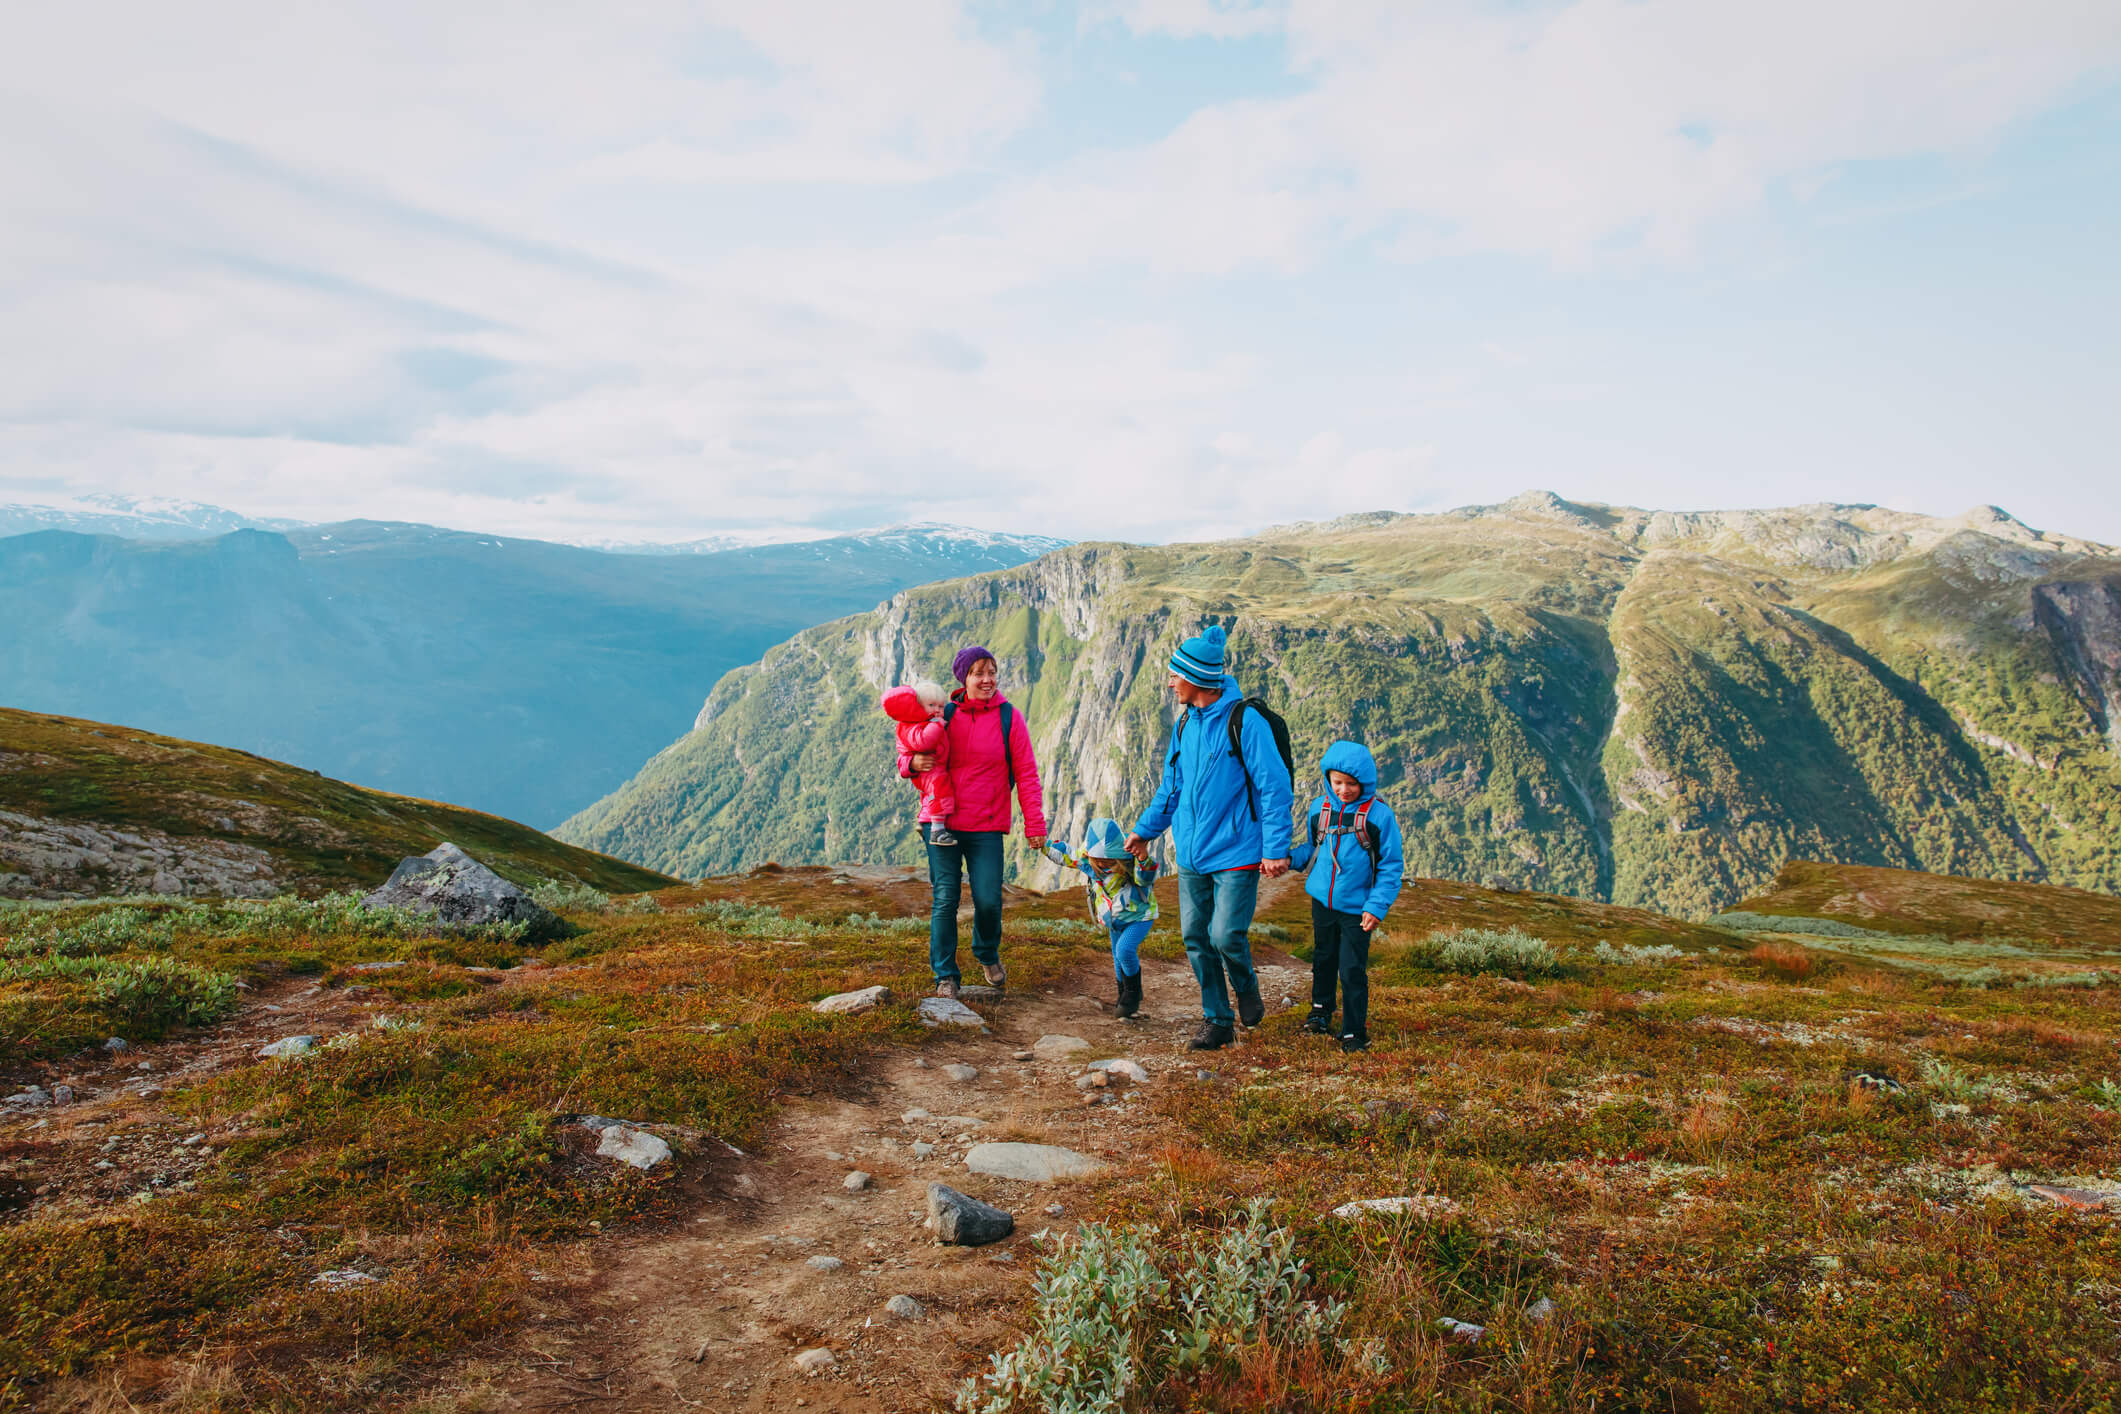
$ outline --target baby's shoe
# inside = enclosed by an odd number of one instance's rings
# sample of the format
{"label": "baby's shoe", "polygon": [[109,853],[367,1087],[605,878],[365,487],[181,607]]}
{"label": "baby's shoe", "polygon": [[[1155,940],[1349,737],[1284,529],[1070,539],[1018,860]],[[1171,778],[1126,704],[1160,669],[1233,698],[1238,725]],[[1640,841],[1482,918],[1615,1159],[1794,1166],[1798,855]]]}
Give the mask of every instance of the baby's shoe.
{"label": "baby's shoe", "polygon": [[930,843],[942,847],[956,847],[959,843],[957,837],[945,826],[938,826],[931,832]]}

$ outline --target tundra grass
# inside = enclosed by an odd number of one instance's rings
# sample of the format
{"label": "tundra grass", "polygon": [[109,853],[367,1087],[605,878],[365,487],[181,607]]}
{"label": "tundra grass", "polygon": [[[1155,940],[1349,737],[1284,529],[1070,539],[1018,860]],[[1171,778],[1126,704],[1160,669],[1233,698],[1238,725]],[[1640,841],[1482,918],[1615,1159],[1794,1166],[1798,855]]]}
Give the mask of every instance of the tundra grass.
{"label": "tundra grass", "polygon": [[[775,904],[703,913],[681,892],[646,906],[563,899],[581,933],[533,954],[509,937],[434,936],[357,924],[334,931],[331,911],[310,909],[305,926],[271,928],[267,911],[168,906],[113,920],[108,909],[36,910],[28,938],[92,938],[94,951],[24,947],[12,965],[192,967],[257,987],[290,970],[359,999],[363,1020],[303,1057],[245,1065],[157,1100],[178,1127],[216,1136],[217,1152],[187,1188],[121,1207],[57,1206],[0,1226],[0,1266],[11,1278],[0,1311],[0,1408],[33,1402],[57,1380],[187,1351],[240,1352],[234,1406],[300,1408],[374,1407],[398,1397],[420,1369],[514,1323],[528,1263],[544,1245],[671,1219],[699,1202],[699,1177],[732,1147],[750,1149],[787,1096],[849,1083],[866,1054],[923,1037],[906,1006],[850,1017],[818,1015],[810,1004],[827,993],[883,983],[905,997],[927,991],[926,939],[843,902],[793,929]],[[586,1112],[657,1125],[678,1144],[681,1162],[642,1173],[570,1151],[556,1118]],[[1085,951],[1074,929],[1012,944],[1012,973],[1032,987],[1080,964]],[[391,1353],[373,1377],[348,1385],[337,1357],[362,1344]],[[381,1278],[340,1292],[312,1284],[320,1272],[350,1269]],[[191,1034],[211,1040],[213,1015]],[[43,977],[1,988],[53,986]]]}

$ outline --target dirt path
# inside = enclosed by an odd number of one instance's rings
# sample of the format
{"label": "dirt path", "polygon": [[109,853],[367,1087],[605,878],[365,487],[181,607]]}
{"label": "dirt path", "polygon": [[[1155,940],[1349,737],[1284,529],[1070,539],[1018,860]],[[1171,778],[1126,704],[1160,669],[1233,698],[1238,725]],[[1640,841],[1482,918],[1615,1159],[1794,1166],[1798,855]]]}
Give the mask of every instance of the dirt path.
{"label": "dirt path", "polygon": [[[1121,1089],[1084,1091],[1074,1083],[1090,1058],[1133,1056],[1151,1073],[1147,1088],[1196,1083],[1197,1068],[1227,1069],[1243,1049],[1205,1056],[1182,1049],[1198,1022],[1197,989],[1184,965],[1145,962],[1145,1015],[1127,1023],[1103,1013],[1091,994],[1110,1000],[1112,979],[1085,974],[1074,985],[973,1005],[989,1017],[991,1031],[882,1055],[852,1096],[796,1102],[783,1112],[764,1151],[716,1173],[719,1192],[679,1231],[581,1244],[541,1267],[527,1336],[510,1352],[466,1373],[494,1407],[556,1408],[871,1411],[893,1414],[946,1402],[954,1385],[1008,1339],[1038,1253],[1032,1233],[1072,1230],[1083,1191],[971,1175],[962,1159],[969,1146],[991,1138],[1056,1143],[1108,1161],[1118,1182],[1168,1138],[1166,1121]],[[937,1245],[923,1223],[928,1182],[941,1181],[1014,1213],[1016,1234],[978,1250]],[[1272,949],[1255,949],[1270,1012],[1307,995],[1307,968]],[[1078,1036],[1090,1046],[1066,1060],[1016,1059],[1044,1035]],[[796,1369],[795,1355],[828,1348],[835,1363],[815,1376]],[[886,1313],[887,1301],[910,1295],[924,1312],[910,1321]],[[844,1181],[854,1169],[872,1174],[872,1187],[850,1192]]]}

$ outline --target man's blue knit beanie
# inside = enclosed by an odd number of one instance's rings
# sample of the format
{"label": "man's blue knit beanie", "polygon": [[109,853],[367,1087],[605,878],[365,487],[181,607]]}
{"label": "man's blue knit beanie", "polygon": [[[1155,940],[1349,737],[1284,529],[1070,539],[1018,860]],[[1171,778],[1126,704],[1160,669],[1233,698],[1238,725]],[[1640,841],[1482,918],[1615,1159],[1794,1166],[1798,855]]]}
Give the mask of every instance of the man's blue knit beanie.
{"label": "man's blue knit beanie", "polygon": [[1174,653],[1170,661],[1170,670],[1194,684],[1206,688],[1216,689],[1222,687],[1224,676],[1226,633],[1220,625],[1211,625],[1201,635],[1185,640]]}

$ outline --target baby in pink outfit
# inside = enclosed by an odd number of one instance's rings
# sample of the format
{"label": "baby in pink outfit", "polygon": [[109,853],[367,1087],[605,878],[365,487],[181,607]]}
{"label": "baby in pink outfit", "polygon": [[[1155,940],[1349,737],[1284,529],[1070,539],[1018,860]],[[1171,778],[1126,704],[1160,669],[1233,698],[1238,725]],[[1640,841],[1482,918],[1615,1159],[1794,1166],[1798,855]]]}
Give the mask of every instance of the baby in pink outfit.
{"label": "baby in pink outfit", "polygon": [[936,759],[935,768],[911,776],[921,795],[917,821],[935,825],[929,837],[931,843],[948,847],[958,843],[946,823],[957,807],[948,767],[949,741],[945,715],[949,698],[943,687],[925,680],[910,686],[893,687],[882,696],[883,711],[898,723],[896,734],[900,751],[905,754],[932,753]]}

